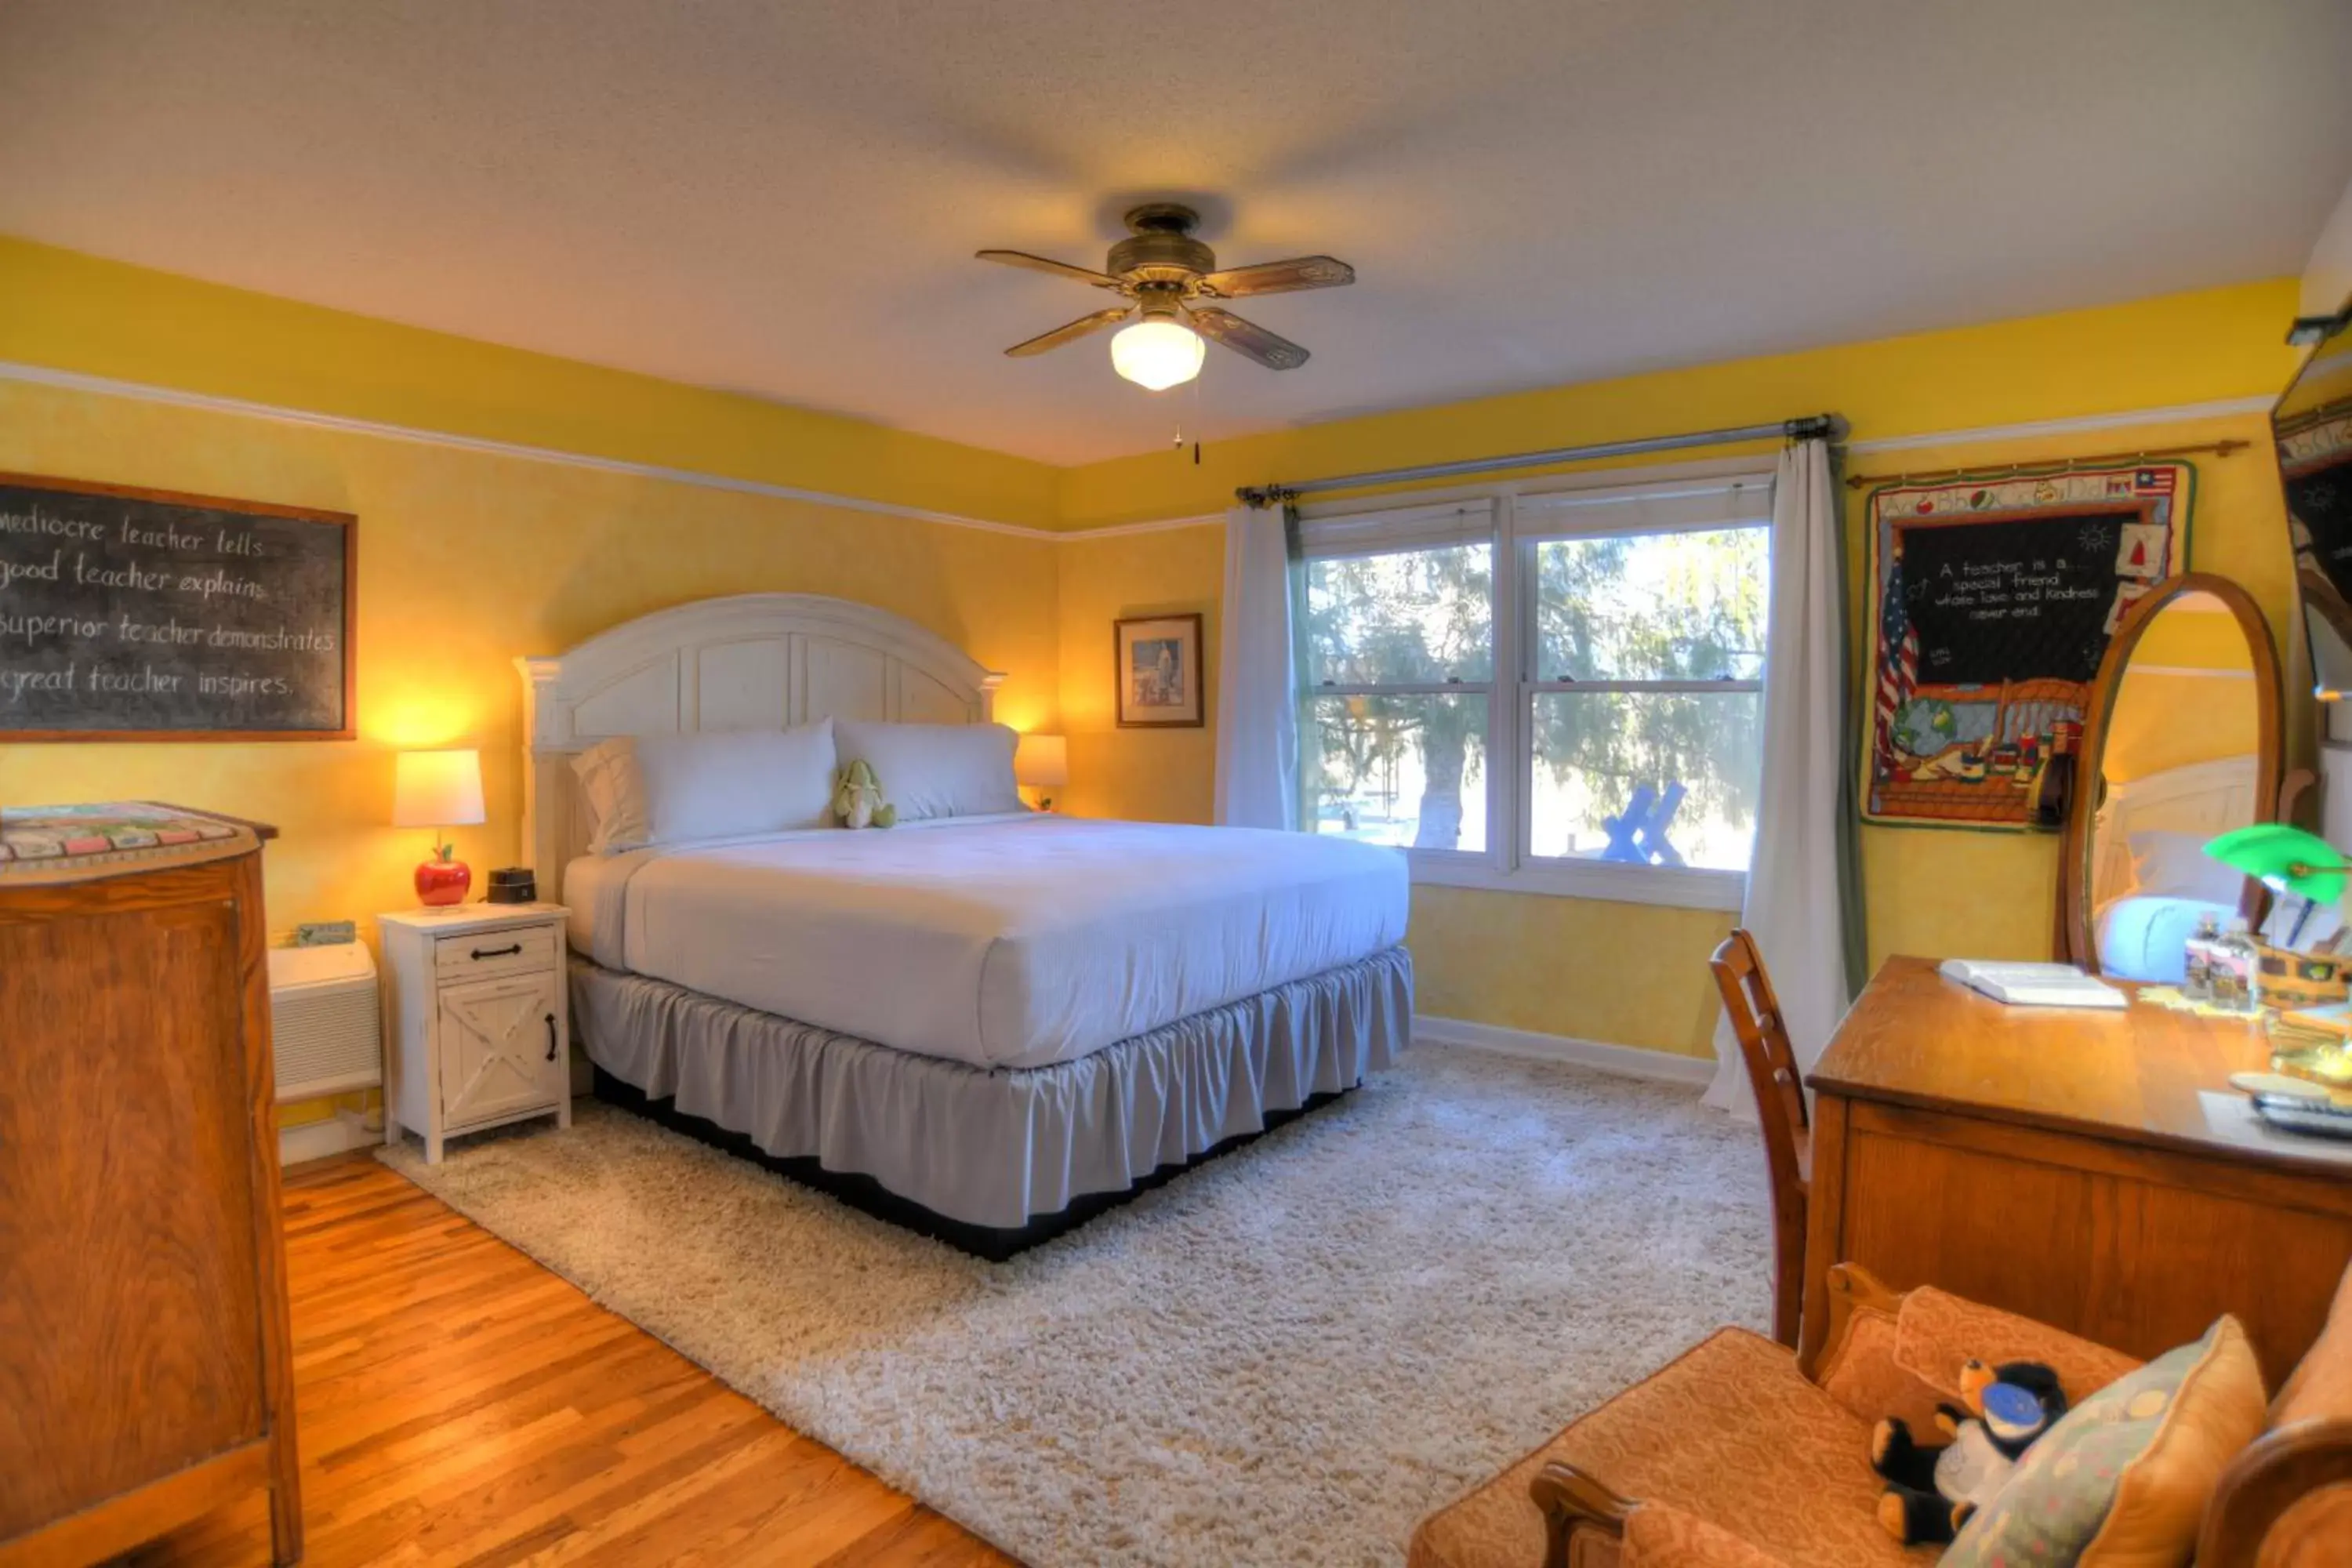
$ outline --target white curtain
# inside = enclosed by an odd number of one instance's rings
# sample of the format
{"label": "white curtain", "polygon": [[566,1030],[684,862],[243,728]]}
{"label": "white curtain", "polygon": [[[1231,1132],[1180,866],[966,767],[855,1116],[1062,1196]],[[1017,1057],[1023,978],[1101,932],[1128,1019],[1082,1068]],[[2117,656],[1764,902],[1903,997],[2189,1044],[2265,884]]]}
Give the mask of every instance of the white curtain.
{"label": "white curtain", "polygon": [[1297,828],[1298,747],[1289,552],[1284,508],[1239,506],[1228,512],[1219,668],[1214,815],[1218,825],[1285,829]]}
{"label": "white curtain", "polygon": [[[1763,680],[1763,756],[1757,832],[1740,922],[1755,935],[1777,993],[1798,1060],[1807,1068],[1817,1060],[1848,1004],[1839,846],[1843,753],[1843,610],[1839,558],[1841,521],[1825,440],[1793,443],[1780,457],[1773,500],[1768,643]],[[1715,1042],[1718,1064],[1705,1102],[1751,1120],[1756,1112],[1743,1059],[1727,1018],[1718,1018]]]}

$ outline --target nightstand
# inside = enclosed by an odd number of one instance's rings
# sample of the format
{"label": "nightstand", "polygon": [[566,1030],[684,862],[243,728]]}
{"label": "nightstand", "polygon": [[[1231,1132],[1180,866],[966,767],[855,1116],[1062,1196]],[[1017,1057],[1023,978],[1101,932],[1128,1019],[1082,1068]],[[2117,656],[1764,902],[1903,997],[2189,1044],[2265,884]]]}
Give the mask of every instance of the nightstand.
{"label": "nightstand", "polygon": [[424,908],[379,915],[389,1081],[385,1096],[385,1142],[398,1142],[404,1126],[423,1135],[428,1163],[440,1163],[446,1138],[551,1113],[561,1128],[571,1124],[566,909],[554,904],[498,905],[480,903],[437,910]]}

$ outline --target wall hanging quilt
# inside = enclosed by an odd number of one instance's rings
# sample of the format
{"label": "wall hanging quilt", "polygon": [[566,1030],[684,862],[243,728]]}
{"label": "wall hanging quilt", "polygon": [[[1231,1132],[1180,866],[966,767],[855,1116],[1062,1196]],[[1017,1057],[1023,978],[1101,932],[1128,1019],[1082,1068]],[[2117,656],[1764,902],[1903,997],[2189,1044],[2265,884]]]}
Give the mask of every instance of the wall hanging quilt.
{"label": "wall hanging quilt", "polygon": [[2078,742],[2090,688],[2122,616],[2159,580],[2185,569],[2195,469],[2182,461],[1889,485],[1868,498],[1869,592],[1874,642],[1864,776],[1864,816],[1869,822],[2016,830],[2029,826],[2042,771]]}

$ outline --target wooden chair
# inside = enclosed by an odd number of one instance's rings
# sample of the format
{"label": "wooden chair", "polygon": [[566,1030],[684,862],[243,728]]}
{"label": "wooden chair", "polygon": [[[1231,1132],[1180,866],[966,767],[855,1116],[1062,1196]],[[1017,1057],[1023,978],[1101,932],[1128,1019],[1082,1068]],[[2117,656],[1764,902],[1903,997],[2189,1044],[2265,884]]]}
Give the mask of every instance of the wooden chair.
{"label": "wooden chair", "polygon": [[[1854,1264],[1839,1264],[1828,1273],[1827,1346],[1818,1368],[1802,1368],[1794,1353],[1742,1329],[1723,1329],[1641,1383],[1580,1416],[1548,1442],[1419,1524],[1411,1541],[1407,1568],[1919,1568],[1930,1556],[1898,1545],[1875,1517],[1883,1484],[1867,1461],[1873,1422],[1891,1413],[1924,1427],[1958,1391],[1923,1379],[1911,1365],[1957,1368],[1970,1356],[2050,1363],[2075,1403],[2140,1364],[2129,1356],[2036,1322],[1923,1287],[1897,1296]],[[2203,1509],[2197,1568],[2344,1568],[2352,1537],[2352,1269],[2346,1272],[2326,1326],[2271,1404],[2266,1431],[2228,1464]]]}
{"label": "wooden chair", "polygon": [[1773,1339],[1793,1349],[1797,1344],[1806,1238],[1811,1157],[1810,1117],[1800,1072],[1778,1000],[1756,942],[1749,931],[1737,927],[1711,956],[1710,966],[1740,1047],[1762,1125],[1773,1206],[1775,1239]]}

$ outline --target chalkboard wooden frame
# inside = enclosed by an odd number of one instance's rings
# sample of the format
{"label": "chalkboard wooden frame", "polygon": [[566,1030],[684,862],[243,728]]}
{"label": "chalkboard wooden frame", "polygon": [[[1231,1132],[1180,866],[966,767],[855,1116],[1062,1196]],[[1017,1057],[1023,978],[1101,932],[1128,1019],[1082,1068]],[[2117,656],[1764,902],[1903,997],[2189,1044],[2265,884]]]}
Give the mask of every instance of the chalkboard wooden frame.
{"label": "chalkboard wooden frame", "polygon": [[341,528],[343,570],[341,609],[341,726],[334,730],[216,730],[166,728],[123,730],[18,730],[0,726],[0,742],[12,743],[142,742],[327,742],[356,740],[356,631],[358,599],[358,516],[350,513],[162,489],[0,471],[0,486],[185,506],[251,516],[294,520]]}

